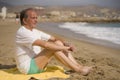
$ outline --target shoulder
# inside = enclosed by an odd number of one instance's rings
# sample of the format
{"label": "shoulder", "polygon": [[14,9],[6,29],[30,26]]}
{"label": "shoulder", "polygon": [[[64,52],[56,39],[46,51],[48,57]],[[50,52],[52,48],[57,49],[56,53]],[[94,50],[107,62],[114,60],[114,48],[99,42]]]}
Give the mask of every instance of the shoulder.
{"label": "shoulder", "polygon": [[18,30],[16,34],[16,36],[27,36],[31,34],[31,31],[30,31],[23,26],[21,26]]}
{"label": "shoulder", "polygon": [[22,26],[18,29],[17,33],[19,33],[23,31],[27,31],[26,30],[24,26]]}

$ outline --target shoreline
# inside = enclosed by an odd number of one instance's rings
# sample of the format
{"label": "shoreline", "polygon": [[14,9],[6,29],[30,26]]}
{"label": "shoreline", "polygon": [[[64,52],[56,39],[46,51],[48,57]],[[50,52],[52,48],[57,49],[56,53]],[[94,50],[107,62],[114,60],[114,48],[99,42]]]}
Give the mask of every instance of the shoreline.
{"label": "shoreline", "polygon": [[[72,38],[78,40],[87,42],[100,45],[103,46],[110,47],[111,48],[120,49],[120,44],[116,44],[112,42],[104,40],[97,39],[89,37],[85,36],[87,35],[75,33],[74,32],[64,28],[65,29],[61,28],[60,28],[56,25],[61,24],[60,22],[58,23],[49,24],[49,22],[45,22],[43,23],[39,23],[38,25],[38,29],[42,29],[44,31],[50,32],[51,33],[60,35],[66,37]],[[58,27],[55,27],[56,26]]]}
{"label": "shoreline", "polygon": [[[69,74],[70,76],[70,78],[66,79],[60,79],[56,78],[53,80],[119,80],[120,78],[119,73],[120,75],[120,57],[119,59],[120,54],[120,50],[118,49],[111,48],[90,43],[85,41],[78,40],[71,38],[63,36],[65,35],[60,35],[50,32],[47,32],[61,38],[62,38],[69,42],[70,42],[76,46],[77,50],[73,53],[72,54],[77,61],[79,63],[83,65],[90,66],[95,66],[94,70],[87,76],[82,76],[81,74],[75,73]],[[15,65],[15,61],[13,57],[13,55],[15,52],[15,44],[14,39],[15,41],[15,35],[17,30],[20,26],[20,24],[15,24],[15,21],[6,21],[8,20],[4,21],[5,22],[0,21],[0,54],[0,70],[10,68],[13,66],[11,65]],[[53,58],[51,62],[48,64],[53,65],[59,65],[63,67],[65,68],[63,69],[67,69],[66,67],[61,64],[55,59]],[[47,30],[49,31],[49,29]],[[9,74],[11,74],[10,72]],[[52,80],[51,78],[50,80]],[[44,29],[44,26],[43,27]]]}

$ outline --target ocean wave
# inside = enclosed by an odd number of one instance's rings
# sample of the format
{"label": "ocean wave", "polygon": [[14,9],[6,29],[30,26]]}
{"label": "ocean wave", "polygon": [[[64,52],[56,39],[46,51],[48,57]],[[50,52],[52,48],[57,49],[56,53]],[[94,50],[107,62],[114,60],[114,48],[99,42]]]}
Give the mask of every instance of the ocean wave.
{"label": "ocean wave", "polygon": [[[64,23],[58,26],[61,28],[65,28],[70,30],[78,34],[83,34],[89,37],[97,39],[105,40],[110,41],[117,44],[120,44],[120,27],[118,27],[119,24],[115,23],[111,24],[110,22],[110,24],[108,23],[104,24],[100,23],[102,24],[92,23],[85,23],[79,22],[81,23],[66,22],[68,23]],[[117,27],[113,25],[113,24],[117,25],[118,26]]]}

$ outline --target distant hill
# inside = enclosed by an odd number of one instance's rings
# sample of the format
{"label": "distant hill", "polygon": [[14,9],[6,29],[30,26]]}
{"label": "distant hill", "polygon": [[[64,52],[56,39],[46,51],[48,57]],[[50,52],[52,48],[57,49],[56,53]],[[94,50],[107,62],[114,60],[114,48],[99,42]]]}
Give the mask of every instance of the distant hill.
{"label": "distant hill", "polygon": [[33,5],[17,5],[19,6],[15,5],[11,5],[7,3],[3,2],[0,1],[0,8],[2,5],[2,8],[5,4],[8,9],[8,12],[19,12],[24,9],[26,8],[33,7],[39,7],[37,6],[44,7],[45,8],[45,12],[48,12],[56,10],[57,11],[72,11],[84,13],[90,13],[88,14],[92,13],[91,14],[95,13],[99,14],[100,10],[102,9],[104,9],[102,10],[107,9],[111,11],[115,11],[116,13],[116,11],[120,13],[120,9],[115,9],[103,7],[95,5],[91,5],[81,6],[47,6]]}

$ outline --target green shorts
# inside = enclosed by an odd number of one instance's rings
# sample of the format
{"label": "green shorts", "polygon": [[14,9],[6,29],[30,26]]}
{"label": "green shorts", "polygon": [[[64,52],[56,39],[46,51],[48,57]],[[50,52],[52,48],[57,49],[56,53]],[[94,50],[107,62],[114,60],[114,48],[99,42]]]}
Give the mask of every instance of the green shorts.
{"label": "green shorts", "polygon": [[28,72],[28,74],[32,74],[41,73],[45,71],[43,70],[38,68],[38,65],[37,67],[36,63],[34,59],[31,59],[30,68]]}

